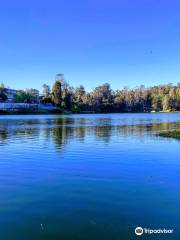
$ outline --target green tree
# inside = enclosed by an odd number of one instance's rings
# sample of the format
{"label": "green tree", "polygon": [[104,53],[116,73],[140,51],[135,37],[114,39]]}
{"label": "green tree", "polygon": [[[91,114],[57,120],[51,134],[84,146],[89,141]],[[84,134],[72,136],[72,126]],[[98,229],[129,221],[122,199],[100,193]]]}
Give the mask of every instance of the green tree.
{"label": "green tree", "polygon": [[29,103],[38,103],[39,101],[39,91],[35,89],[31,88],[30,89],[26,89],[27,101]]}
{"label": "green tree", "polygon": [[162,100],[163,96],[161,95],[155,95],[152,100],[152,106],[153,110],[157,111],[161,111],[162,109]]}
{"label": "green tree", "polygon": [[61,105],[62,97],[61,81],[57,80],[56,80],[53,86],[52,91],[52,101],[56,106],[60,106]]}
{"label": "green tree", "polygon": [[35,89],[28,89],[25,91],[21,90],[17,91],[16,95],[14,97],[14,102],[19,103],[37,103],[39,100],[38,91]]}
{"label": "green tree", "polygon": [[163,111],[169,111],[170,109],[170,99],[168,95],[164,96],[162,103]]}
{"label": "green tree", "polygon": [[1,83],[0,86],[0,102],[4,102],[8,99],[7,98],[5,87],[3,83]]}
{"label": "green tree", "polygon": [[44,84],[42,85],[43,91],[42,102],[45,103],[52,103],[52,99],[50,86],[46,84]]}
{"label": "green tree", "polygon": [[14,102],[17,103],[22,103],[27,102],[27,97],[28,99],[26,92],[22,90],[18,91],[17,91],[16,95],[14,97]]}
{"label": "green tree", "polygon": [[73,92],[73,88],[69,86],[68,85],[67,83],[62,89],[62,96],[61,107],[67,109],[67,110],[71,110],[72,104]]}
{"label": "green tree", "polygon": [[112,91],[110,85],[107,83],[104,84],[95,88],[92,94],[93,94],[93,98],[95,109],[97,109],[97,111],[104,112],[110,112],[112,110],[113,98]]}
{"label": "green tree", "polygon": [[50,93],[51,89],[50,91],[50,86],[46,84],[44,84],[42,85],[43,91],[43,96],[45,97],[49,97]]}

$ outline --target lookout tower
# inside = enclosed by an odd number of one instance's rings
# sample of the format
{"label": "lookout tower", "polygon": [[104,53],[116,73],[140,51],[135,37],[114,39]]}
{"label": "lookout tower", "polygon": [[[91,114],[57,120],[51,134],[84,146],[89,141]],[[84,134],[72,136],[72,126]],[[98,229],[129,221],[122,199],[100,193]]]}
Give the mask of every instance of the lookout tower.
{"label": "lookout tower", "polygon": [[56,75],[55,80],[58,81],[63,82],[64,80],[64,74],[59,73],[57,74]]}
{"label": "lookout tower", "polygon": [[65,79],[64,78],[64,74],[60,73],[58,73],[57,75],[56,73],[55,81],[60,81],[61,82],[61,86],[64,88],[68,87],[67,86],[67,83]]}

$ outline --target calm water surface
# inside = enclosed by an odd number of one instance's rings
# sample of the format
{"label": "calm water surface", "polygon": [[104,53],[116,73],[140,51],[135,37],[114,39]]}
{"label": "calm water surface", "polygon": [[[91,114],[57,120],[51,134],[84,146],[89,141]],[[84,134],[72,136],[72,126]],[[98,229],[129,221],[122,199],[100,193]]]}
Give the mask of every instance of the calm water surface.
{"label": "calm water surface", "polygon": [[[163,239],[180,239],[180,141],[158,137],[157,132],[175,129],[180,129],[180,113],[170,114],[128,114],[84,115],[53,116],[49,115],[37,116],[0,116],[0,239],[5,240],[61,240],[100,240]],[[175,232],[170,236],[145,236],[136,238],[133,229],[137,226],[152,228],[173,228]]]}

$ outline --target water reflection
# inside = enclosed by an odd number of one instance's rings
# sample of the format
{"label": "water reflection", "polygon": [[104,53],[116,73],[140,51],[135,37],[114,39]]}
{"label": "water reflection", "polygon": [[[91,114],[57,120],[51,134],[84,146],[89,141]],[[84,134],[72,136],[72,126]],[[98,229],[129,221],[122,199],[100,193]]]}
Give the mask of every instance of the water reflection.
{"label": "water reflection", "polygon": [[142,121],[139,121],[139,124],[126,124],[125,125],[126,121],[124,121],[112,123],[114,119],[108,118],[93,119],[81,118],[71,118],[59,117],[61,118],[47,119],[23,119],[15,120],[11,119],[7,120],[0,120],[0,145],[8,144],[10,140],[11,141],[15,141],[22,140],[28,142],[29,139],[36,139],[43,140],[46,145],[50,142],[53,142],[54,146],[59,149],[68,144],[73,140],[80,141],[82,142],[89,138],[89,137],[94,138],[98,141],[103,141],[106,143],[110,142],[112,136],[127,137],[132,137],[134,136],[142,139],[146,137],[157,137],[157,132],[175,129],[180,129],[180,122],[173,122],[150,123],[146,123],[141,124]]}
{"label": "water reflection", "polygon": [[153,223],[158,228],[162,226],[172,226],[179,233],[180,226],[179,221],[180,209],[179,205],[180,193],[180,182],[179,171],[180,167],[179,156],[179,140],[159,138],[157,132],[173,129],[180,129],[180,115],[161,115],[162,119],[156,115],[130,115],[126,114],[113,116],[109,115],[87,115],[60,116],[9,116],[3,119],[0,116],[0,149],[1,153],[0,162],[0,211],[1,215],[0,224],[0,239],[35,239],[102,239],[106,240],[113,239],[134,239],[134,226],[142,225],[149,226]]}

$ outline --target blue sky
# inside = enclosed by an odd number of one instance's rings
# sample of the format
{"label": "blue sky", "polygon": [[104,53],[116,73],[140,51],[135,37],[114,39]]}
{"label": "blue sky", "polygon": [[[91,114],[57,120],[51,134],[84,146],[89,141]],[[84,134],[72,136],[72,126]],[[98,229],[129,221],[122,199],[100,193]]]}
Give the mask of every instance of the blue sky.
{"label": "blue sky", "polygon": [[1,1],[0,12],[0,81],[13,88],[24,88],[33,87],[40,90],[43,83],[52,85],[56,73],[64,73],[66,79],[71,85],[76,86],[82,84],[89,90],[105,82],[109,82],[113,89],[121,88],[124,86],[128,86],[132,87],[143,84],[146,86],[157,84],[171,83],[180,83],[180,2],[172,0],[107,0],[36,0],[27,1],[21,0]]}

